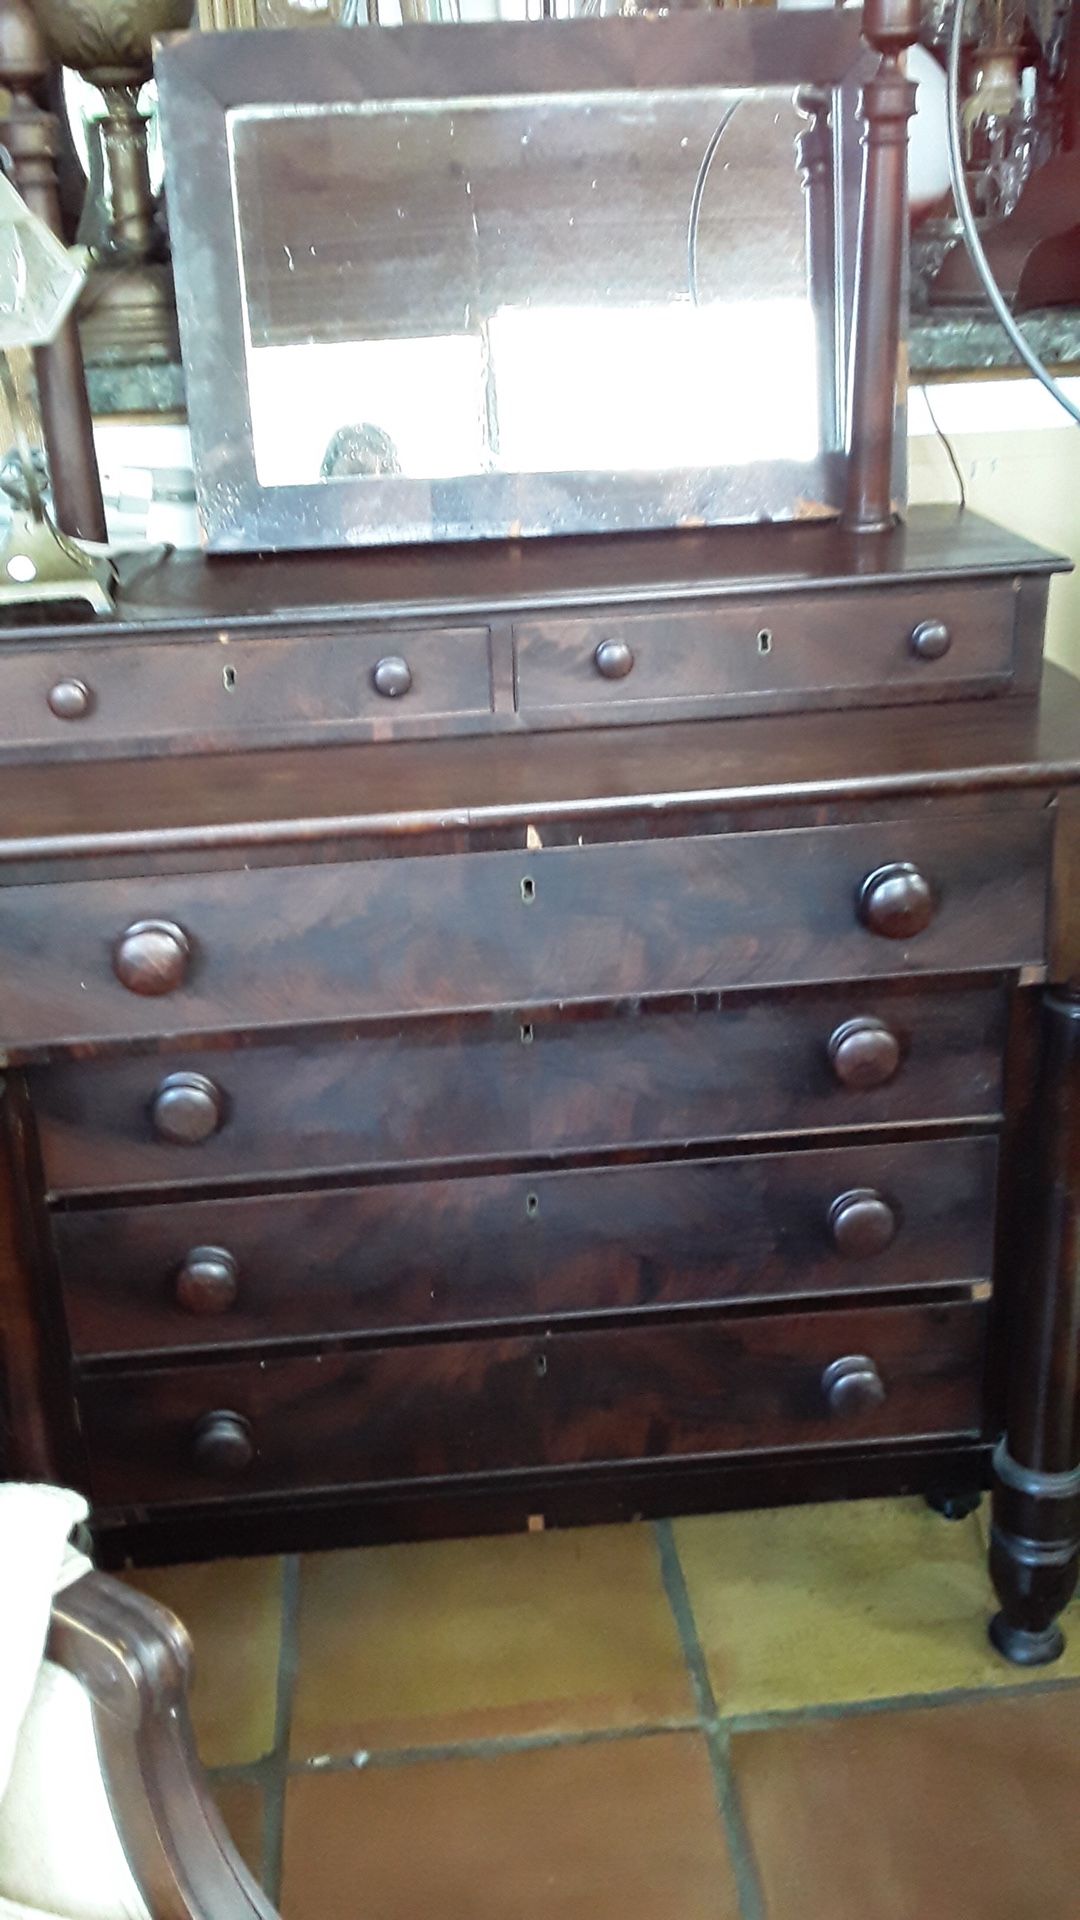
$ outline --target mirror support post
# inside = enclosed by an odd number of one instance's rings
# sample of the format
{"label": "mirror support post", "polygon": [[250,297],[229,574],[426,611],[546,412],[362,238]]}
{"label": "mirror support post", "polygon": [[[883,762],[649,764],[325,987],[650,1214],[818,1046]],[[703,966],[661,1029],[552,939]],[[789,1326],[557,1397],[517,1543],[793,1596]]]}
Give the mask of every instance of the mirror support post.
{"label": "mirror support post", "polygon": [[907,161],[908,123],[914,110],[916,87],[905,76],[902,57],[917,37],[920,21],[919,0],[865,0],[863,35],[880,56],[879,67],[862,92],[865,150],[855,297],[855,316],[849,375],[849,452],[843,526],[852,532],[879,532],[893,523],[892,484],[896,396],[899,367],[904,237],[907,203]]}

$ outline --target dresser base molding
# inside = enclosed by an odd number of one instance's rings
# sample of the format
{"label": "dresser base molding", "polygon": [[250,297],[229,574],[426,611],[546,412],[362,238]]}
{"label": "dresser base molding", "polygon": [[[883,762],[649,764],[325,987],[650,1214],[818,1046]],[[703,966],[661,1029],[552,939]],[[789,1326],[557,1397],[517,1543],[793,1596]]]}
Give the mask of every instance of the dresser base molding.
{"label": "dresser base molding", "polygon": [[408,1541],[551,1530],[581,1525],[630,1523],[698,1514],[865,1498],[924,1496],[943,1486],[990,1487],[990,1446],[968,1442],[935,1442],[931,1446],[898,1443],[715,1462],[565,1470],[557,1475],[540,1473],[460,1487],[387,1488],[297,1500],[279,1495],[252,1502],[156,1510],[100,1509],[92,1517],[96,1559],[101,1566],[158,1565],[215,1558],[393,1544]]}

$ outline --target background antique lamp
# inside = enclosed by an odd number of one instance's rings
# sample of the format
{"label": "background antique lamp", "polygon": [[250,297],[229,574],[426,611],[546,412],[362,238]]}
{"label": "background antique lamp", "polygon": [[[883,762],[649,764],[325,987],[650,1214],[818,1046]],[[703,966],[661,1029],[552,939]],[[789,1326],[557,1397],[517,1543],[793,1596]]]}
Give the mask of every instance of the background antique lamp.
{"label": "background antique lamp", "polygon": [[102,94],[106,111],[94,130],[100,140],[103,201],[96,233],[83,228],[97,258],[79,314],[87,357],[128,359],[178,351],[172,281],[148,165],[148,124],[138,98],[152,71],[151,43],[155,35],[184,28],[192,16],[193,0],[31,0],[52,59],[79,74]]}

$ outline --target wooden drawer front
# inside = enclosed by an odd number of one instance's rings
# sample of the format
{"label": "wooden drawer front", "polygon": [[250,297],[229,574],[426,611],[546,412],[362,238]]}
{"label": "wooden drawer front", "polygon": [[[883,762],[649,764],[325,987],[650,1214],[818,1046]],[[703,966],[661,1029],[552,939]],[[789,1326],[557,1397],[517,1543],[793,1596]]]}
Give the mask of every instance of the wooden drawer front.
{"label": "wooden drawer front", "polygon": [[93,1355],[213,1344],[397,1331],[791,1296],[988,1281],[991,1273],[997,1143],[990,1137],[560,1172],[534,1172],[270,1197],[210,1200],[57,1214],[54,1231],[73,1347]]}
{"label": "wooden drawer front", "polygon": [[[47,1183],[54,1192],[102,1191],[151,1184],[209,1183],[232,1177],[500,1158],[555,1152],[645,1147],[831,1128],[996,1116],[1000,1112],[1006,993],[999,984],[951,989],[903,985],[819,990],[784,998],[733,996],[718,1007],[690,1013],[636,1011],[624,1016],[493,1018],[444,1027],[420,1023],[360,1039],[132,1057],[99,1063],[62,1062],[29,1074]],[[829,1047],[860,1021],[884,1029],[884,1048],[895,1042],[901,1064],[879,1085],[845,1084]],[[187,1098],[198,1139],[163,1138],[180,1074],[202,1077]]]}
{"label": "wooden drawer front", "polygon": [[[1006,684],[1012,672],[1017,596],[1010,581],[980,586],[926,585],[818,595],[791,595],[724,606],[537,619],[514,624],[516,695],[521,712],[557,715],[563,710],[602,708],[604,720],[648,704],[662,709],[707,707],[710,711],[764,709],[803,704],[807,695],[831,704],[845,692],[871,692],[883,701],[933,698],[986,683]],[[947,650],[939,654],[940,635],[929,641],[919,630],[932,625],[947,628]]]}
{"label": "wooden drawer front", "polygon": [[[9,1048],[81,1040],[159,1037],[357,1017],[561,1003],[918,972],[1005,968],[1044,960],[1049,816],[1035,810],[941,822],[926,818],[841,827],[316,866],[11,887],[0,893],[0,1044]],[[883,938],[860,923],[856,901],[864,879],[889,862],[911,862],[924,872],[937,902],[929,925],[913,939]],[[173,925],[189,952],[176,985],[166,992],[130,991],[113,971],[124,930],[147,922]]]}
{"label": "wooden drawer front", "polygon": [[[171,1369],[84,1379],[79,1395],[94,1499],[98,1504],[162,1503],[341,1485],[461,1477],[544,1467],[652,1460],[974,1432],[980,1428],[985,1308],[965,1303],[575,1331]],[[847,1355],[869,1356],[885,1389],[883,1402],[867,1411],[832,1414],[822,1379],[827,1367]],[[248,1425],[232,1426],[231,1468],[222,1457],[223,1412]],[[237,1456],[249,1431],[253,1456],[245,1465]]]}
{"label": "wooden drawer front", "polygon": [[[305,737],[309,733],[372,736],[388,720],[489,713],[492,707],[490,645],[487,627],[467,627],[437,632],[319,632],[272,639],[212,635],[202,639],[102,642],[70,647],[20,645],[0,654],[0,748],[63,747],[85,753],[88,746],[132,749],[169,739],[219,745],[271,736]],[[380,661],[404,659],[411,683],[399,692],[380,693],[373,677]],[[73,684],[85,689],[84,710],[71,714],[71,703],[83,704],[79,696],[56,691]],[[402,686],[400,670],[389,678],[392,686]]]}

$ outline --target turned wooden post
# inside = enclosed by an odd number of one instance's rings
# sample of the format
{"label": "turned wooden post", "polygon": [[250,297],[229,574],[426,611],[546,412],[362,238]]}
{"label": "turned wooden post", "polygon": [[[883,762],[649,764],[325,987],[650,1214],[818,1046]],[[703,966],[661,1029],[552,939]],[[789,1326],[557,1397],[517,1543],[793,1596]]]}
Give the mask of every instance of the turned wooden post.
{"label": "turned wooden post", "polygon": [[1036,1093],[1037,1124],[1031,1165],[1027,1257],[1020,1275],[1005,1433],[995,1453],[990,1569],[1002,1608],[989,1627],[993,1644],[1014,1664],[1039,1665],[1056,1659],[1065,1645],[1058,1618],[1074,1592],[1080,1561],[1080,1441],[1076,1398],[1080,1384],[1080,985],[1049,991],[1044,1002],[1042,1059]]}
{"label": "turned wooden post", "polygon": [[901,56],[916,39],[920,22],[919,0],[865,0],[863,35],[881,56],[877,72],[863,88],[861,106],[864,123],[864,164],[856,279],[854,324],[849,376],[849,453],[843,525],[853,531],[878,531],[892,524],[893,441],[899,356],[904,246],[907,205],[907,158],[908,122],[914,109],[916,87],[904,75]]}
{"label": "turned wooden post", "polygon": [[[106,540],[106,526],[78,326],[73,314],[48,346],[36,349],[34,355],[44,440],[50,470],[56,522],[64,533],[94,541]],[[55,117],[38,106],[33,93],[47,78],[49,64],[44,42],[27,0],[0,0],[0,86],[10,90],[11,102],[0,136],[11,156],[13,181],[31,210],[62,238],[63,228],[56,164],[60,135]]]}

